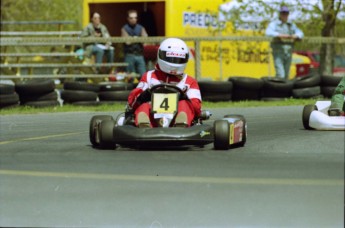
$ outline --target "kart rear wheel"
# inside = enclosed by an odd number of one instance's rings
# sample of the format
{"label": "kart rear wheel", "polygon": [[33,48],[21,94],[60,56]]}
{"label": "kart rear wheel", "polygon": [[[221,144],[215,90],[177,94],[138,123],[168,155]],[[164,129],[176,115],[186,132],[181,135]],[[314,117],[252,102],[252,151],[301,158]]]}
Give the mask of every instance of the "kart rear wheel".
{"label": "kart rear wheel", "polygon": [[113,119],[112,116],[108,115],[96,115],[91,118],[89,128],[89,137],[91,144],[95,147],[96,147],[100,146],[99,141],[98,125],[104,120],[111,120]]}
{"label": "kart rear wheel", "polygon": [[224,120],[216,120],[214,123],[214,148],[217,150],[225,150],[229,149],[230,130],[228,121]]}
{"label": "kart rear wheel", "polygon": [[310,127],[309,122],[310,116],[312,112],[313,111],[317,110],[317,107],[314,105],[307,105],[305,106],[304,107],[302,116],[302,120],[304,128],[308,130],[312,130],[314,128]]}
{"label": "kart rear wheel", "polygon": [[103,120],[99,125],[99,143],[101,148],[106,149],[115,149],[116,147],[116,145],[114,141],[113,132],[114,127],[116,123],[113,119],[109,120]]}
{"label": "kart rear wheel", "polygon": [[243,147],[245,145],[247,137],[247,125],[245,117],[243,115],[233,114],[228,114],[223,116],[225,117],[223,118],[233,118],[242,120],[244,125],[243,124],[242,140],[241,142],[236,145],[237,146]]}
{"label": "kart rear wheel", "polygon": [[223,118],[235,118],[243,120],[245,120],[244,116],[243,115],[233,114],[228,114],[223,116],[225,117]]}

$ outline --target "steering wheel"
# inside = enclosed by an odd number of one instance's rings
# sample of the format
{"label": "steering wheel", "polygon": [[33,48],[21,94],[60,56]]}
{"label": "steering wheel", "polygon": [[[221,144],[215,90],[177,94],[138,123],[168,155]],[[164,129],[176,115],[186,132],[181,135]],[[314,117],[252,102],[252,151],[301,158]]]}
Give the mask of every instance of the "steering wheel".
{"label": "steering wheel", "polygon": [[174,85],[164,83],[160,83],[162,84],[159,84],[152,86],[150,90],[151,92],[151,93],[155,91],[156,90],[163,88],[168,90],[172,90],[179,93],[180,94],[184,94],[184,93],[181,88],[178,87]]}
{"label": "steering wheel", "polygon": [[151,88],[146,90],[142,93],[140,95],[137,100],[142,103],[147,102],[151,100],[151,95],[152,93],[161,89],[163,90],[176,92],[179,93],[179,100],[188,100],[188,98],[184,91],[180,88],[174,85],[163,83],[152,86]]}

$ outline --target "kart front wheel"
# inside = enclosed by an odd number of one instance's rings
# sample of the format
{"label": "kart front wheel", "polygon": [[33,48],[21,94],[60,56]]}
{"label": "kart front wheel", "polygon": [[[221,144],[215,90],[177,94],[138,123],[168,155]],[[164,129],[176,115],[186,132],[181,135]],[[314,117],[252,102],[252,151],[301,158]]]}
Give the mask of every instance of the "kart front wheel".
{"label": "kart front wheel", "polygon": [[229,124],[227,120],[216,120],[214,123],[214,148],[217,150],[227,150],[229,149],[230,131]]}
{"label": "kart front wheel", "polygon": [[113,119],[112,116],[108,115],[96,115],[91,118],[89,128],[89,137],[91,144],[95,147],[96,147],[100,146],[99,139],[98,127],[100,123],[104,120],[111,120]]}
{"label": "kart front wheel", "polygon": [[303,109],[302,120],[304,128],[308,130],[312,130],[314,128],[310,127],[309,122],[310,116],[313,111],[317,110],[317,107],[314,105],[305,105]]}
{"label": "kart front wheel", "polygon": [[99,143],[101,148],[104,149],[115,149],[116,147],[116,145],[114,141],[113,132],[114,127],[116,123],[113,119],[109,120],[104,120],[100,123],[99,128]]}

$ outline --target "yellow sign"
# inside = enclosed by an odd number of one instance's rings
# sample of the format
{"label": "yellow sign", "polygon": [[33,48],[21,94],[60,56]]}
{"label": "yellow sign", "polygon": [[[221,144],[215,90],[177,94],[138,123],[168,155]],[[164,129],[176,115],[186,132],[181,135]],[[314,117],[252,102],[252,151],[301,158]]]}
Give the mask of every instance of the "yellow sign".
{"label": "yellow sign", "polygon": [[153,94],[152,103],[152,108],[154,113],[161,113],[174,114],[177,110],[178,94],[176,93],[155,93]]}
{"label": "yellow sign", "polygon": [[[121,28],[116,24],[119,20],[126,24],[126,17],[125,13],[129,8],[130,3],[139,9],[148,7],[156,16],[155,23],[161,35],[159,36],[172,37],[207,37],[212,36],[216,37],[237,36],[251,36],[264,35],[261,31],[251,26],[240,28],[235,31],[231,22],[225,22],[221,26],[219,20],[220,8],[222,4],[230,2],[232,0],[128,0],[83,0],[83,26],[86,26],[90,21],[90,13],[96,10],[103,15],[103,22],[110,28],[116,29],[119,33]],[[237,41],[202,41],[199,48],[200,53],[197,57],[195,43],[191,41],[186,43],[190,49],[190,58],[185,70],[186,73],[192,76],[196,76],[195,61],[196,58],[200,58],[201,77],[219,81],[226,81],[231,76],[244,76],[256,78],[260,78],[266,76],[274,76],[275,72],[271,50],[268,42],[259,42],[239,40]],[[295,56],[294,54],[290,70],[290,79],[294,78],[296,74],[296,69]],[[306,58],[305,63],[311,62]]]}
{"label": "yellow sign", "polygon": [[230,125],[229,139],[229,143],[230,145],[234,144],[234,125],[232,122]]}

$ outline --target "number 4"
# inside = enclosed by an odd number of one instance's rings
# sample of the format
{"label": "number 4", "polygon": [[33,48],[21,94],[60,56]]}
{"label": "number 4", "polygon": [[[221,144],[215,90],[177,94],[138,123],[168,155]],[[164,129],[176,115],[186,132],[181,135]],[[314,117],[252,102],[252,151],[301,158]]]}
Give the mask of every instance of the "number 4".
{"label": "number 4", "polygon": [[168,98],[164,98],[164,99],[160,105],[160,108],[162,108],[166,110],[170,109],[169,108],[168,102]]}

